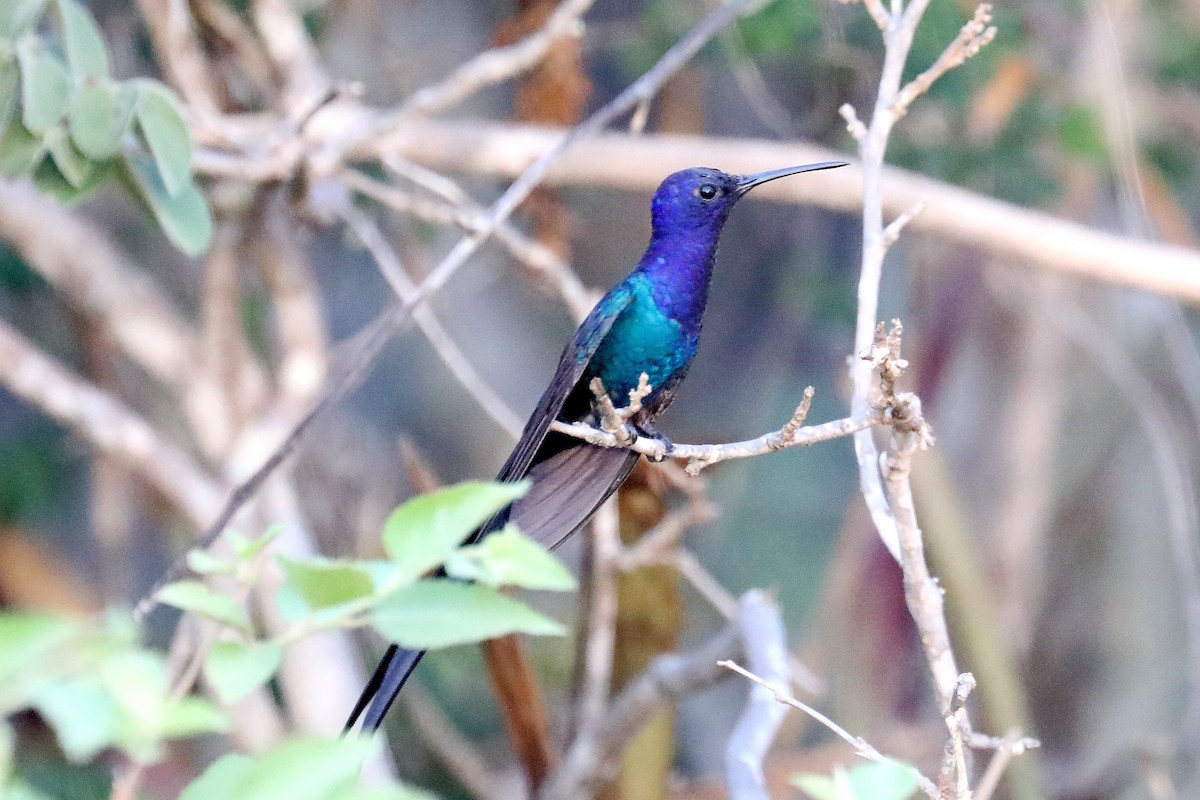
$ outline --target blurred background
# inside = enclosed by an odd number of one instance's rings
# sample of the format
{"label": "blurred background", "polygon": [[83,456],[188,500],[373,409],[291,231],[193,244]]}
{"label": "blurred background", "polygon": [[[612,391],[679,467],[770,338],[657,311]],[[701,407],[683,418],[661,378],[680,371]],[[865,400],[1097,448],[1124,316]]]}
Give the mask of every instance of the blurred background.
{"label": "blurred background", "polygon": [[[980,681],[972,706],[976,728],[999,735],[1016,728],[1043,741],[1041,751],[1014,761],[1003,797],[1071,799],[1200,797],[1200,595],[1196,473],[1200,441],[1200,363],[1192,304],[1015,262],[982,246],[912,230],[888,254],[879,316],[904,320],[907,388],[919,393],[938,443],[918,458],[913,485],[933,571],[943,585],[959,663]],[[1200,6],[1184,2],[1018,0],[996,5],[997,40],[937,83],[894,129],[887,161],[952,185],[1127,237],[1194,248],[1200,184]],[[105,188],[68,212],[108,240],[195,336],[185,359],[227,394],[164,387],[113,340],[109,323],[45,277],[27,246],[0,235],[0,316],[69,369],[125,403],[216,475],[246,474],[231,454],[239,431],[286,399],[289,347],[308,334],[335,367],[344,341],[382,311],[392,292],[358,234],[321,216],[318,185],[260,186],[199,173],[216,225],[208,255],[183,257],[118,187]],[[779,599],[795,655],[814,675],[807,698],[855,734],[919,765],[937,767],[943,731],[896,567],[876,537],[861,499],[851,442],[842,441],[712,467],[699,480],[717,515],[688,529],[683,544],[730,595],[765,587]],[[491,243],[430,304],[448,337],[496,398],[485,410],[418,329],[397,336],[359,389],[322,419],[292,464],[295,512],[326,555],[371,555],[390,508],[431,483],[492,476],[547,380],[576,319],[543,279]],[[752,199],[737,207],[723,237],[699,359],[660,427],[676,442],[713,443],[753,438],[786,422],[808,383],[817,389],[810,423],[846,416],[861,235],[858,214]],[[78,611],[133,603],[197,531],[136,469],[97,454],[86,437],[0,387],[0,600],[8,607]],[[837,107],[872,108],[882,57],[878,31],[861,7],[822,0],[778,0],[717,38],[662,88],[644,132],[814,143],[856,155]],[[365,104],[391,108],[481,51],[536,29],[554,3],[547,0],[309,0],[294,3],[330,77],[360,84]],[[586,33],[522,78],[478,92],[439,117],[464,122],[570,125],[618,94],[708,9],[686,0],[600,1],[586,16]],[[536,193],[514,224],[566,260],[588,289],[606,290],[634,265],[649,235],[648,199],[664,168],[635,192],[577,182]],[[722,748],[746,694],[744,684],[729,682],[683,702],[646,747],[657,754],[653,780],[617,782],[610,797],[721,796]],[[725,625],[719,607],[673,570],[655,567],[622,579],[616,684],[638,673],[654,653],[702,642]],[[256,114],[274,107],[274,85],[237,37],[253,28],[245,2],[161,3],[190,15],[220,112]],[[498,773],[516,770],[475,647],[432,654],[417,675],[428,696]],[[166,79],[152,32],[155,1],[91,0],[117,76]],[[458,239],[457,230],[357,197],[356,208],[384,234],[415,281]],[[777,797],[798,796],[786,776],[851,762],[848,749],[792,717],[767,762]],[[467,797],[403,710],[389,731],[404,775],[452,797]],[[688,499],[649,468],[636,475],[621,505],[622,533],[630,537]],[[555,731],[570,728],[571,640],[528,641],[549,698]],[[908,75],[931,63],[974,11],[968,3],[934,0],[917,32]],[[47,751],[41,789],[69,798],[107,797],[103,769],[66,767]],[[146,792],[162,798],[204,759],[182,747]],[[289,334],[280,286],[300,286],[314,324]],[[227,431],[204,439],[185,420],[215,396]],[[452,175],[482,205],[497,197],[506,184],[476,173]],[[542,603],[561,620],[577,616],[575,596]],[[174,619],[158,614],[148,637],[165,646]],[[579,536],[561,554],[573,567],[585,558]],[[371,663],[383,644],[366,636],[357,644]],[[58,217],[48,216],[40,235],[54,237]]]}

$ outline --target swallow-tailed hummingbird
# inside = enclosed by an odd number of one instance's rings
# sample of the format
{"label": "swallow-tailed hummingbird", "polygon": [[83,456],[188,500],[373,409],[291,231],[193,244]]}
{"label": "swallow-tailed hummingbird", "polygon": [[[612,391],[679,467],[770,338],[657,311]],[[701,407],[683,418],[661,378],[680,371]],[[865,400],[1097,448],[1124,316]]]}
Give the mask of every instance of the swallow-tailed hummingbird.
{"label": "swallow-tailed hummingbird", "polygon": [[[652,234],[647,249],[632,272],[600,299],[564,349],[554,375],[496,480],[506,482],[530,478],[531,490],[473,534],[471,543],[511,522],[525,534],[551,549],[578,530],[626,479],[639,457],[629,449],[600,447],[550,429],[552,421],[596,423],[597,417],[590,383],[597,377],[617,408],[623,407],[645,373],[651,389],[631,423],[641,435],[657,436],[652,423],[670,403],[697,350],[720,233],[734,204],[754,187],[789,175],[846,166],[836,160],[740,176],[709,168],[686,169],[666,177],[651,200]],[[424,652],[391,645],[353,710],[347,728],[361,718],[363,731],[374,731]]]}

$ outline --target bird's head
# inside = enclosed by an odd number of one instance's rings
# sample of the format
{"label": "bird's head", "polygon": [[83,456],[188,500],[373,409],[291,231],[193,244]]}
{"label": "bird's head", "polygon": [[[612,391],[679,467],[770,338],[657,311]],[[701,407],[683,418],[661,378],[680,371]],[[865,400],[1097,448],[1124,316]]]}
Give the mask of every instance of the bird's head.
{"label": "bird's head", "polygon": [[691,168],[674,173],[664,180],[655,193],[652,203],[652,222],[655,233],[661,235],[669,232],[699,231],[708,230],[715,234],[719,232],[734,204],[754,187],[775,179],[799,173],[844,166],[847,162],[823,162],[747,175],[732,175],[714,168]]}

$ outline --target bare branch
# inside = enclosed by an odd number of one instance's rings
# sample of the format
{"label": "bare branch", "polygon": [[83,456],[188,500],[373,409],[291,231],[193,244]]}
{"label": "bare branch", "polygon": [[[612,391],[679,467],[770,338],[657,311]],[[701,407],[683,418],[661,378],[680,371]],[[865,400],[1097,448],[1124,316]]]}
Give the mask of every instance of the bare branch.
{"label": "bare branch", "polygon": [[[413,317],[446,367],[487,415],[515,439],[520,435],[523,424],[521,420],[478,372],[454,341],[428,305],[414,307]],[[371,254],[380,271],[401,301],[410,301],[416,289],[395,252],[372,219],[346,199],[341,205],[339,214]]]}
{"label": "bare branch", "polygon": [[536,66],[556,42],[569,36],[580,37],[584,28],[580,19],[595,0],[568,0],[558,4],[541,29],[510,46],[495,48],[482,53],[459,67],[440,83],[417,91],[385,124],[394,124],[395,119],[417,114],[432,114],[456,104],[487,86],[508,80]]}
{"label": "bare branch", "polygon": [[613,774],[620,756],[632,738],[667,704],[677,698],[700,690],[717,682],[724,672],[716,665],[719,660],[739,657],[741,650],[736,627],[731,626],[706,644],[688,653],[658,656],[644,673],[626,686],[610,704],[604,716],[590,731],[582,732],[566,753],[558,770],[552,775],[539,796],[539,800],[571,800],[591,796],[600,783]]}
{"label": "bare branch", "polygon": [[[753,590],[743,595],[738,604],[738,625],[748,662],[753,671],[766,677],[757,681],[764,690],[752,687],[744,709],[728,739],[725,754],[725,773],[730,800],[769,800],[762,764],[786,713],[786,705],[776,702],[777,694],[764,688],[771,683],[783,686],[790,685],[786,635],[782,618],[777,605],[762,590]],[[733,662],[724,660],[720,665],[729,667]]]}
{"label": "bare branch", "polygon": [[11,391],[50,416],[81,433],[99,450],[110,455],[161,492],[198,527],[208,524],[220,503],[224,489],[183,451],[163,441],[148,423],[114,398],[74,375],[41,351],[8,324],[0,321],[0,381]]}
{"label": "bare branch", "polygon": [[927,91],[937,79],[950,70],[961,65],[994,39],[998,29],[991,25],[992,17],[992,7],[990,3],[982,3],[976,8],[973,18],[964,24],[958,35],[946,48],[932,65],[902,88],[891,105],[891,111],[897,118],[903,116],[912,102]]}
{"label": "bare branch", "polygon": [[[773,699],[777,702],[800,710],[827,728],[854,748],[856,754],[865,759],[882,763],[891,763],[908,767],[903,762],[884,755],[863,738],[854,736],[825,715],[792,696],[730,660],[721,660],[717,665],[739,674],[771,692]],[[934,783],[914,768],[909,767],[914,772],[919,787],[932,800],[942,800]]]}

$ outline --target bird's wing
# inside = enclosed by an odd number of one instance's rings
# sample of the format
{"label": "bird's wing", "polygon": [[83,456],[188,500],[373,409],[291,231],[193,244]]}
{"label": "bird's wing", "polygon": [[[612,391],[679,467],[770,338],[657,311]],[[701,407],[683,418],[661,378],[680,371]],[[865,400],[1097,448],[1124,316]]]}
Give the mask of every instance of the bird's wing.
{"label": "bird's wing", "polygon": [[518,442],[497,476],[497,481],[510,482],[525,477],[545,439],[551,423],[558,417],[568,397],[575,388],[600,344],[621,312],[629,305],[632,295],[627,282],[622,281],[599,301],[580,326],[572,340],[564,349],[553,377],[528,421]]}

